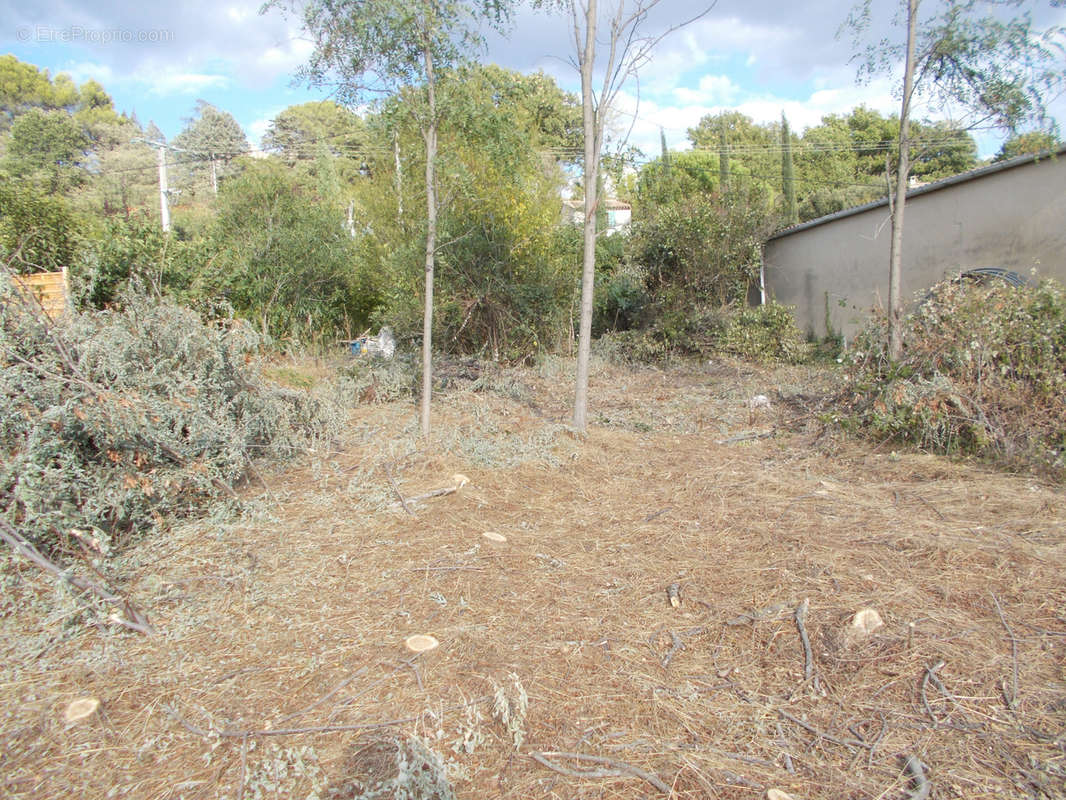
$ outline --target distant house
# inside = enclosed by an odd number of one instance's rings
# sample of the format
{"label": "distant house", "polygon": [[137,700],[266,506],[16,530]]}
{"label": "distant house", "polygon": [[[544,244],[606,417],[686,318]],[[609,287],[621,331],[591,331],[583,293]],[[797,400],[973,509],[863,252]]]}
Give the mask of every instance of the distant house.
{"label": "distant house", "polygon": [[[901,279],[904,299],[948,276],[976,268],[1000,267],[1028,277],[1031,271],[1066,282],[1066,150],[1065,146],[1055,153],[1022,156],[912,189],[906,203]],[[870,309],[879,303],[886,306],[891,222],[888,200],[881,200],[826,216],[777,232],[764,247],[764,289],[780,303],[795,306],[798,326],[821,338],[831,331],[849,337],[862,326]]]}
{"label": "distant house", "polygon": [[[610,235],[628,230],[631,223],[632,209],[630,204],[613,198],[605,200],[607,215],[605,234]],[[584,200],[563,200],[563,216],[564,222],[580,226],[584,225]]]}

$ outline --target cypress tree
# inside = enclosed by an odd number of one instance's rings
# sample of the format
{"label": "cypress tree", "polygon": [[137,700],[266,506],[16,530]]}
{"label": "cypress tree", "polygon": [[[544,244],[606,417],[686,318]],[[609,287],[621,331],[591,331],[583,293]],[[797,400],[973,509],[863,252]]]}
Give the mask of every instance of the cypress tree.
{"label": "cypress tree", "polygon": [[787,225],[797,224],[798,220],[793,162],[791,147],[791,136],[788,121],[783,111],[782,113],[781,139],[782,153],[782,188],[785,201],[785,221]]}

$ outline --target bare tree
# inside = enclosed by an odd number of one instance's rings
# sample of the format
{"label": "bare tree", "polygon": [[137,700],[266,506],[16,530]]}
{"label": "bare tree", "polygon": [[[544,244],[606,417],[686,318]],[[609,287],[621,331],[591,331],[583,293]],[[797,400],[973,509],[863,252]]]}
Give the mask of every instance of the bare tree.
{"label": "bare tree", "polygon": [[573,428],[583,432],[587,429],[588,384],[595,269],[596,216],[601,201],[599,174],[606,121],[621,90],[628,80],[637,77],[640,70],[651,59],[654,48],[667,35],[705,16],[713,7],[713,3],[695,15],[656,34],[641,35],[651,12],[662,0],[616,0],[605,21],[604,47],[599,49],[600,11],[598,0],[565,0],[564,7],[569,12],[576,55],[571,61],[581,75],[584,143],[583,184],[585,189],[582,281],[574,409],[572,420]]}

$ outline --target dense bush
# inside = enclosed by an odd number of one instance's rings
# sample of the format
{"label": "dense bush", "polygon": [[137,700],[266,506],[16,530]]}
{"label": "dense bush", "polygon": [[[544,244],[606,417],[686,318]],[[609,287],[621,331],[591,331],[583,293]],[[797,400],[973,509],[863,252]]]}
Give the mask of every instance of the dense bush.
{"label": "dense bush", "polygon": [[79,315],[60,325],[49,324],[30,311],[7,277],[0,276],[0,444],[5,456],[0,471],[0,514],[41,550],[59,554],[74,546],[71,531],[91,531],[97,539],[119,545],[161,525],[166,514],[194,514],[244,476],[253,458],[282,458],[306,447],[309,437],[330,436],[341,420],[341,408],[331,397],[266,385],[257,368],[261,338],[244,322],[208,327],[190,310],[142,296],[125,296],[122,311]]}
{"label": "dense bush", "polygon": [[[632,242],[628,235],[599,236],[596,241],[596,273],[594,297],[593,336],[598,336],[605,332],[628,330],[639,325],[649,302],[644,269],[633,261],[630,256]],[[570,226],[574,242],[574,253],[580,253],[582,229]]]}
{"label": "dense bush", "polygon": [[603,352],[628,362],[655,362],[677,357],[705,357],[716,354],[731,355],[755,361],[793,363],[803,362],[808,356],[810,349],[795,323],[791,309],[770,300],[766,305],[754,307],[713,307],[686,309],[674,307],[659,310],[652,323],[643,329],[608,334],[601,338],[599,349]]}
{"label": "dense bush", "polygon": [[239,176],[228,179],[219,194],[217,215],[207,230],[207,248],[212,257],[202,265],[189,290],[202,297],[223,294],[239,315],[254,321],[263,332],[278,338],[289,336],[304,341],[322,337],[330,338],[362,328],[378,298],[361,290],[351,266],[357,247],[345,223],[345,214],[334,199],[305,184],[281,164],[265,161],[250,161]]}
{"label": "dense bush", "polygon": [[791,308],[770,300],[761,306],[738,309],[729,319],[717,348],[719,351],[757,361],[795,363],[805,360],[809,354],[809,348],[802,333],[796,325]]}
{"label": "dense bush", "polygon": [[949,280],[934,287],[904,323],[904,357],[896,364],[887,358],[887,332],[884,319],[877,319],[855,342],[855,351],[849,358],[851,423],[876,436],[896,439],[939,452],[977,455],[1007,466],[1032,466],[1062,475],[1066,448],[1066,289],[1051,280],[1034,287],[980,286]]}
{"label": "dense bush", "polygon": [[694,194],[650,209],[643,220],[635,225],[632,237],[632,259],[646,271],[648,291],[660,302],[667,298],[688,305],[722,305],[746,301],[750,289],[758,285],[762,245],[774,226],[774,214],[766,195],[756,187],[741,185],[724,194]]}
{"label": "dense bush", "polygon": [[10,180],[0,180],[0,258],[16,271],[24,273],[56,271],[73,264],[82,245],[83,233],[81,223],[62,197],[44,193],[28,185]]}

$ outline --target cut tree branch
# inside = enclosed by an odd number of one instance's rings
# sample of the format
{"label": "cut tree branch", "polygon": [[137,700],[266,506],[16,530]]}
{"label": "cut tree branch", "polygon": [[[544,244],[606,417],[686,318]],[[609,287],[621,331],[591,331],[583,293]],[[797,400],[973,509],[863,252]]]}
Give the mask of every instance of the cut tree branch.
{"label": "cut tree branch", "polygon": [[931,785],[926,776],[922,762],[915,755],[907,755],[905,761],[905,771],[911,775],[914,788],[908,796],[908,800],[927,800],[931,792]]}
{"label": "cut tree branch", "polygon": [[12,526],[6,520],[0,519],[0,538],[17,553],[60,580],[66,581],[76,588],[89,593],[121,610],[125,618],[116,615],[111,618],[123,626],[146,635],[153,635],[155,632],[146,615],[137,610],[129,601],[115,594],[103,586],[61,568],[42,554]]}
{"label": "cut tree branch", "polygon": [[[665,794],[670,795],[673,790],[655,775],[632,765],[614,759],[591,755],[555,751],[557,752],[534,752],[529,755],[539,763],[546,767],[569,777],[580,778],[621,777],[629,775],[641,778]],[[603,765],[603,768],[593,769],[573,769],[554,764],[548,758],[564,758]]]}
{"label": "cut tree branch", "polygon": [[1019,693],[1019,680],[1018,649],[1017,640],[1013,632],[1006,619],[1001,606],[996,596],[993,592],[991,596],[1000,620],[1010,639],[1012,652],[1012,696],[1009,698],[1005,698],[1008,708],[1012,710],[1017,708]]}

